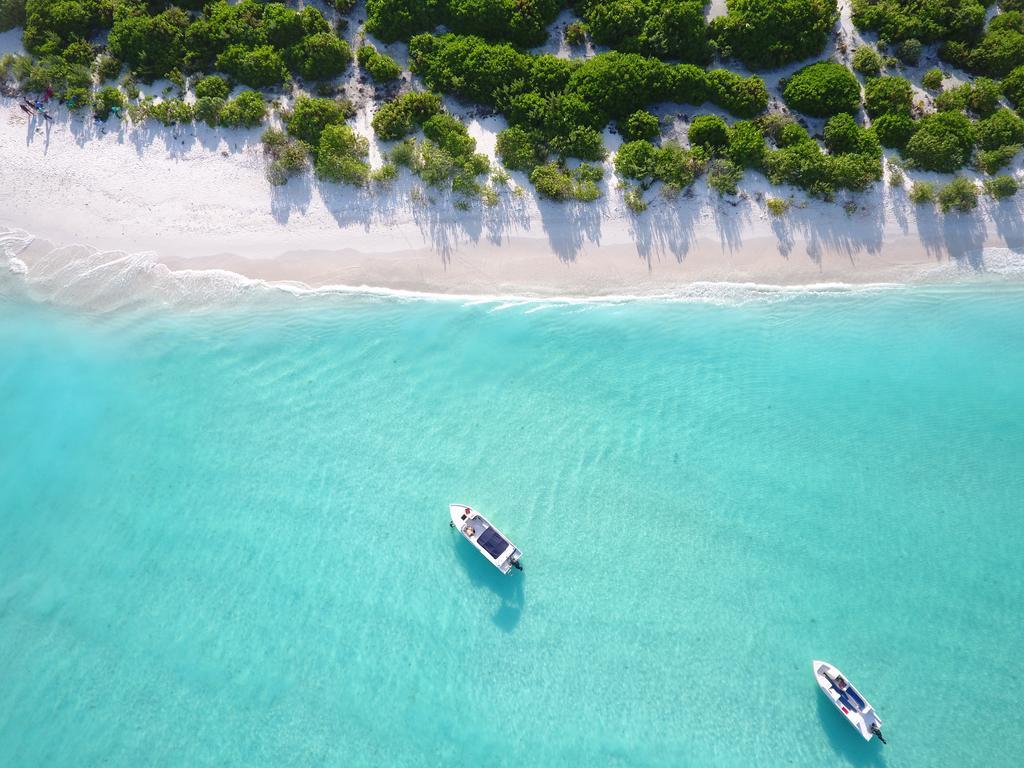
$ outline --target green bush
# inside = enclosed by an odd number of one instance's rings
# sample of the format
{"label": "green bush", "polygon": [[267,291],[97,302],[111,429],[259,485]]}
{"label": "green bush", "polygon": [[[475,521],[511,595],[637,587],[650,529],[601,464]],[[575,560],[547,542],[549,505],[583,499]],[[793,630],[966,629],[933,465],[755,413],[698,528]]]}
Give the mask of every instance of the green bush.
{"label": "green bush", "polygon": [[644,180],[653,175],[657,153],[657,148],[647,140],[637,140],[622,144],[615,155],[614,162],[616,173],[625,178]]}
{"label": "green bush", "polygon": [[971,85],[967,103],[968,108],[977,115],[984,117],[992,114],[998,108],[1001,88],[998,83],[986,77],[977,77]]}
{"label": "green bush", "polygon": [[288,133],[312,147],[319,145],[321,135],[327,126],[343,123],[348,115],[347,106],[334,100],[322,98],[300,97],[296,101],[286,122]]}
{"label": "green bush", "polygon": [[400,77],[402,70],[398,63],[391,57],[381,53],[371,45],[362,45],[357,52],[357,59],[361,68],[369,73],[374,80],[381,83],[392,81]]}
{"label": "green bush", "polygon": [[711,162],[708,172],[708,186],[715,190],[721,195],[735,195],[738,191],[738,185],[743,176],[743,169],[730,160],[723,158],[716,158]]}
{"label": "green bush", "polygon": [[385,42],[408,39],[413,35],[428,31],[441,24],[456,32],[479,35],[492,40],[508,40],[526,48],[543,43],[547,36],[547,27],[554,19],[562,5],[555,0],[439,0],[433,3],[422,0],[368,0],[366,30]]}
{"label": "green bush", "polygon": [[638,110],[629,116],[622,127],[623,137],[628,141],[644,139],[651,140],[658,137],[661,132],[660,120],[654,115],[644,110]]}
{"label": "green bush", "polygon": [[211,75],[203,78],[196,83],[194,89],[197,99],[208,97],[224,99],[228,97],[230,90],[228,83],[221,77],[215,75]]}
{"label": "green bush", "polygon": [[908,142],[903,154],[915,167],[931,171],[951,172],[963,167],[969,160],[973,149],[974,139],[974,126],[966,116],[958,112],[942,112],[926,116],[918,122],[918,128]]}
{"label": "green bush", "polygon": [[446,113],[440,113],[432,117],[423,124],[423,131],[425,136],[454,157],[473,154],[476,147],[476,140],[469,136],[464,124],[456,118]]}
{"label": "green bush", "polygon": [[602,134],[589,126],[571,128],[567,136],[556,136],[550,142],[551,149],[563,157],[574,157],[591,161],[602,161],[606,155]]}
{"label": "green bush", "polygon": [[98,79],[101,83],[116,79],[120,73],[123,64],[114,56],[107,53],[103,53],[96,58],[93,65],[94,70]]}
{"label": "green bush", "polygon": [[144,6],[119,5],[107,43],[110,52],[129,67],[131,71],[144,80],[149,81],[166,76],[173,70],[182,66],[185,55],[185,33],[190,23],[189,16],[179,8],[173,6],[154,16],[147,15]]}
{"label": "green bush", "polygon": [[971,93],[971,87],[968,82],[957,87],[947,89],[936,95],[935,100],[935,106],[937,110],[941,112],[960,111],[965,111],[968,105],[968,101]]}
{"label": "green bush", "polygon": [[535,142],[527,132],[519,127],[513,126],[498,132],[496,151],[503,164],[512,170],[531,171],[535,167],[545,162],[546,154],[542,146]]}
{"label": "green bush", "polygon": [[865,109],[870,116],[875,117],[885,114],[909,114],[913,103],[913,91],[910,82],[901,77],[888,76],[869,79],[865,87]]}
{"label": "green bush", "polygon": [[916,181],[912,186],[909,194],[910,200],[916,204],[930,204],[935,202],[937,195],[933,184],[925,181]]}
{"label": "green bush", "polygon": [[962,212],[968,212],[976,208],[978,203],[978,195],[976,185],[965,177],[957,176],[940,190],[938,194],[939,206],[943,213],[955,210]]}
{"label": "green bush", "polygon": [[96,116],[101,120],[106,120],[114,107],[122,109],[126,106],[127,102],[120,90],[113,86],[105,86],[96,91],[92,101],[93,111]]}
{"label": "green bush", "polygon": [[853,0],[853,20],[858,29],[877,31],[881,37],[891,41],[900,41],[914,39],[924,42],[930,42],[947,39],[970,39],[981,31],[985,17],[985,6],[978,0],[942,0],[938,2],[906,2],[902,0]]}
{"label": "green bush", "polygon": [[216,65],[218,69],[230,75],[243,84],[257,88],[283,84],[290,78],[282,54],[270,45],[265,45],[249,48],[242,45],[230,45],[217,57]]}
{"label": "green bush", "polygon": [[940,69],[934,68],[925,73],[922,79],[922,84],[925,89],[932,91],[939,91],[942,89],[944,74]]}
{"label": "green bush", "polygon": [[226,103],[226,99],[215,96],[204,96],[196,99],[194,106],[196,121],[202,121],[212,127],[218,125],[220,121],[221,113]]}
{"label": "green bush", "polygon": [[826,117],[842,112],[856,112],[861,102],[860,85],[855,76],[845,67],[837,63],[826,61],[809,65],[799,70],[789,79],[784,88],[783,95],[786,102],[790,107],[811,116]]}
{"label": "green bush", "polygon": [[237,97],[226,102],[220,111],[219,120],[221,125],[236,127],[242,126],[247,127],[255,127],[261,124],[266,114],[267,105],[262,95],[255,91],[249,90],[241,92]]}
{"label": "green bush", "polygon": [[1022,144],[1012,144],[1010,145],[1004,145],[992,150],[984,150],[977,153],[976,162],[977,168],[987,174],[993,174],[1010,164],[1016,155],[1020,152]]}
{"label": "green bush", "polygon": [[896,51],[896,55],[901,62],[910,66],[915,66],[918,64],[923,51],[923,47],[922,42],[914,38],[910,38],[900,42],[897,46]]}
{"label": "green bush", "polygon": [[740,121],[731,126],[728,133],[728,147],[726,153],[731,160],[740,166],[746,168],[760,168],[767,148],[762,131],[755,123],[747,121]]}
{"label": "green bush", "polygon": [[585,201],[591,201],[597,198],[600,193],[596,183],[604,176],[601,168],[584,164],[575,169],[570,170],[556,163],[546,163],[535,167],[530,174],[530,180],[541,197],[559,201],[574,199]]}
{"label": "green bush", "polygon": [[327,181],[342,182],[354,185],[363,185],[369,180],[370,168],[365,159],[368,154],[369,145],[366,139],[357,135],[350,126],[342,124],[331,124],[324,127],[319,138],[318,150],[316,154],[315,170],[318,177]]}
{"label": "green bush", "polygon": [[877,155],[881,155],[881,148],[874,132],[860,127],[850,113],[841,113],[829,119],[824,128],[824,143],[829,152],[833,154],[859,153]]}
{"label": "green bush", "polygon": [[883,66],[883,58],[872,46],[864,45],[857,48],[852,58],[852,68],[856,71],[866,76],[876,76],[880,74]]}
{"label": "green bush", "polygon": [[1003,108],[995,112],[990,116],[978,121],[975,126],[977,143],[983,150],[993,150],[1003,146],[1024,143],[1024,120],[1009,109]]}
{"label": "green bush", "polygon": [[0,32],[6,31],[15,27],[24,26],[26,18],[26,5],[25,0],[0,0]]}
{"label": "green bush", "polygon": [[706,163],[706,153],[699,149],[689,152],[675,144],[669,143],[659,149],[647,141],[639,140],[623,144],[616,154],[614,163],[617,174],[626,179],[636,179],[646,184],[652,181],[661,181],[671,189],[678,190],[690,186]]}
{"label": "green bush", "polygon": [[916,125],[909,115],[900,113],[886,113],[872,121],[872,126],[882,146],[903,150],[916,129]]}
{"label": "green bush", "polygon": [[707,41],[706,24],[702,5],[692,0],[583,0],[578,7],[594,42],[623,51],[636,52],[663,58],[677,59],[692,63],[703,64],[710,60],[710,48]]}
{"label": "green bush", "polygon": [[342,74],[349,66],[352,56],[348,43],[329,32],[322,32],[305,37],[287,50],[287,60],[292,70],[308,80],[321,80],[334,78]]}
{"label": "green bush", "polygon": [[169,126],[191,123],[194,119],[195,115],[193,106],[179,98],[175,98],[149,104],[149,117]]}
{"label": "green bush", "polygon": [[728,146],[730,142],[729,130],[728,126],[723,119],[715,115],[701,115],[694,118],[688,129],[688,138],[691,145],[696,146],[702,146],[713,152],[717,152]]}
{"label": "green bush", "polygon": [[1001,175],[984,181],[984,186],[985,190],[993,199],[1000,200],[1016,195],[1020,185],[1014,177],[1007,175]]}
{"label": "green bush", "polygon": [[1015,69],[1001,82],[1003,93],[1014,107],[1020,107],[1024,106],[1024,65]]}
{"label": "green bush", "polygon": [[442,110],[441,98],[436,94],[428,92],[410,92],[381,105],[372,120],[372,126],[376,134],[383,140],[395,140],[406,136]]}
{"label": "green bush", "polygon": [[564,35],[565,42],[570,46],[581,46],[585,44],[587,28],[586,25],[579,22],[573,22],[567,25]]}
{"label": "green bush", "polygon": [[1015,11],[1001,14],[993,18],[988,29],[980,40],[974,41],[969,45],[956,41],[947,42],[940,51],[941,55],[948,60],[975,73],[996,77],[1003,77],[1016,67],[1024,64],[1024,15]]}
{"label": "green bush", "polygon": [[817,55],[822,51],[838,15],[836,0],[727,0],[727,15],[712,20],[710,34],[723,55],[734,56],[753,69],[772,68]]}

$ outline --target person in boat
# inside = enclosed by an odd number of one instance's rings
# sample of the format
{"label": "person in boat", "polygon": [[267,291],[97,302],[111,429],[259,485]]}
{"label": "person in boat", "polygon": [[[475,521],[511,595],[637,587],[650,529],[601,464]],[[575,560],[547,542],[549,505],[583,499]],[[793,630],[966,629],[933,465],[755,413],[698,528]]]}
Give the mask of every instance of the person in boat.
{"label": "person in boat", "polygon": [[838,675],[835,679],[836,686],[841,690],[845,690],[847,684],[845,680],[842,675]]}

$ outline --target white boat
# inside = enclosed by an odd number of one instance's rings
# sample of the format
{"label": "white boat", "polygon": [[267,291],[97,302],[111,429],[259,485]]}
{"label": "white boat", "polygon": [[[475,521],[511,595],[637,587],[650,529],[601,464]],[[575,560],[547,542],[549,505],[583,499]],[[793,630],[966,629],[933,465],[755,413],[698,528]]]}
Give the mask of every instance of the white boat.
{"label": "white boat", "polygon": [[513,568],[522,570],[519,560],[523,553],[509,542],[507,538],[482,515],[466,505],[458,504],[450,504],[451,526],[459,531],[463,537],[485,556],[485,558],[506,575]]}
{"label": "white boat", "polygon": [[886,743],[881,731],[882,722],[870,704],[837,668],[826,662],[815,660],[812,664],[813,671],[820,688],[836,707],[868,742],[876,735],[882,743]]}

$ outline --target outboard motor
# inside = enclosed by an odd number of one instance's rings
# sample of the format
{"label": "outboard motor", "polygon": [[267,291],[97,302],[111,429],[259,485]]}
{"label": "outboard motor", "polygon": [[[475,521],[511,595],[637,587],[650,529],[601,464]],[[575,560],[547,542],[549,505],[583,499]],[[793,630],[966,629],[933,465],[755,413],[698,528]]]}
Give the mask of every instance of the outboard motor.
{"label": "outboard motor", "polygon": [[876,724],[872,724],[871,729],[872,733],[884,744],[887,744],[887,742],[883,736],[880,727]]}

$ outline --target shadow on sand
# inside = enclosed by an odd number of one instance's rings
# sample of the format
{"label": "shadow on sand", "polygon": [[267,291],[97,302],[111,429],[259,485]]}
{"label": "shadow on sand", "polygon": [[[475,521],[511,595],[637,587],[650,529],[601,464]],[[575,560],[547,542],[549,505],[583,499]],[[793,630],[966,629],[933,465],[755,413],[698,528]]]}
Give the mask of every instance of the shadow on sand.
{"label": "shadow on sand", "polygon": [[456,559],[472,585],[487,589],[497,598],[492,619],[495,625],[504,632],[511,632],[518,626],[525,603],[524,572],[512,572],[503,574],[488,562],[456,532],[452,537],[452,545],[455,549]]}
{"label": "shadow on sand", "polygon": [[887,764],[883,751],[885,747],[875,739],[870,742],[865,742],[858,732],[848,723],[829,701],[815,689],[818,705],[818,714],[824,731],[834,752],[849,765],[868,768],[884,768]]}

